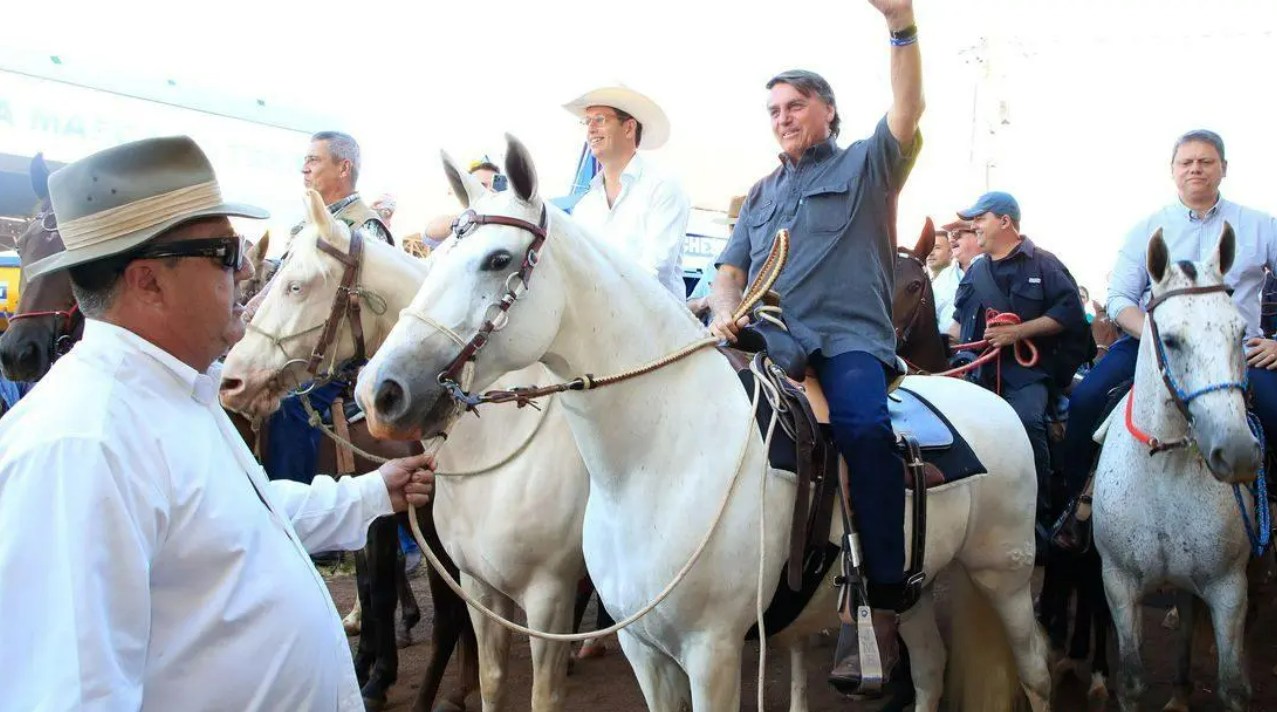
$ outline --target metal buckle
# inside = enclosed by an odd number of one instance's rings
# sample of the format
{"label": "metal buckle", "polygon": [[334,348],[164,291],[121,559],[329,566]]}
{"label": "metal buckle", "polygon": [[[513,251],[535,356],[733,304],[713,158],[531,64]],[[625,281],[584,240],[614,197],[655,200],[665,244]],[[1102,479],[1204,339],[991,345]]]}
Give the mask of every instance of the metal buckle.
{"label": "metal buckle", "polygon": [[477,215],[473,210],[466,210],[459,215],[452,223],[452,231],[456,238],[460,239],[471,232],[478,226]]}

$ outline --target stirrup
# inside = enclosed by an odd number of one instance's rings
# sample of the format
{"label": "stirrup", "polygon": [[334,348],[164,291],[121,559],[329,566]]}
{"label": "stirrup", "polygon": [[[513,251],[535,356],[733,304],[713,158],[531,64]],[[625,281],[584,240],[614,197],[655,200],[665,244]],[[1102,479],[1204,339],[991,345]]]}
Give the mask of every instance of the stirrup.
{"label": "stirrup", "polygon": [[1051,530],[1050,542],[1052,546],[1069,553],[1078,554],[1084,554],[1090,548],[1092,537],[1092,523],[1093,515],[1084,520],[1078,520],[1077,515],[1077,509],[1080,503],[1093,504],[1091,495],[1082,494],[1073,500],[1061,515]]}

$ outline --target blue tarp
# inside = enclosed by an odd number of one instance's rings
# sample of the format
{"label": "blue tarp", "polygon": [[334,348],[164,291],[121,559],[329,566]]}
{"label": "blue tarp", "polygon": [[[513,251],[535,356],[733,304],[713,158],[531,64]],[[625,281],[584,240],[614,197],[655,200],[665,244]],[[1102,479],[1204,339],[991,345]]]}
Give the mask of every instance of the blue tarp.
{"label": "blue tarp", "polygon": [[597,161],[589,150],[588,143],[584,143],[579,159],[572,186],[568,195],[551,199],[550,202],[566,212],[570,214],[575,205],[589,189],[592,180],[599,170],[599,165]]}

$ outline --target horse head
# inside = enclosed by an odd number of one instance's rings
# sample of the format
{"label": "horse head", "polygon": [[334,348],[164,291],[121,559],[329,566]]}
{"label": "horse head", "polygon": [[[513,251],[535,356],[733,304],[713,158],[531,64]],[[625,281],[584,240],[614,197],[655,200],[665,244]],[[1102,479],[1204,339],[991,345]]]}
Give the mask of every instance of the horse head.
{"label": "horse head", "polygon": [[[0,366],[8,379],[21,381],[37,381],[46,374],[54,360],[81,337],[85,320],[76,307],[68,271],[59,271],[29,280],[23,278],[18,308],[7,329],[0,337]],[[16,246],[21,263],[27,265],[62,251],[64,247],[48,195],[48,170],[40,154],[31,163],[30,174],[33,188],[40,199],[36,214],[17,241]]]}
{"label": "horse head", "polygon": [[[1159,398],[1164,431],[1185,429],[1216,479],[1229,483],[1254,480],[1263,455],[1248,425],[1245,399],[1246,363],[1243,343],[1246,325],[1225,287],[1224,276],[1233,264],[1236,238],[1232,227],[1226,223],[1213,254],[1204,262],[1171,261],[1160,228],[1151,238],[1146,256],[1151,290],[1136,381],[1141,398]],[[1150,391],[1148,383],[1159,383],[1165,387]]]}
{"label": "horse head", "polygon": [[[374,344],[390,327],[383,286],[400,281],[405,269],[422,269],[414,259],[362,233],[358,258],[352,262],[354,273],[351,284],[343,284],[353,240],[352,228],[331,215],[316,192],[306,192],[306,225],[292,240],[290,254],[250,303],[245,315],[249,322],[244,338],[233,347],[224,361],[220,397],[225,408],[259,418],[275,411],[284,395],[308,382],[340,371],[343,365],[360,356],[355,334],[365,335]],[[351,326],[350,300],[359,300],[358,332]],[[407,279],[410,290],[417,282]],[[317,351],[321,355],[317,361],[312,358]],[[397,267],[392,255],[400,257]]]}
{"label": "horse head", "polygon": [[381,349],[361,374],[356,394],[375,436],[408,439],[429,437],[445,430],[456,413],[444,381],[451,379],[466,388],[483,389],[505,373],[523,368],[541,359],[550,348],[570,299],[554,260],[548,260],[569,222],[538,195],[536,171],[528,151],[518,140],[507,134],[506,170],[511,190],[490,193],[447,155],[443,155],[444,170],[455,193],[467,207],[454,226],[454,235],[430,255],[428,276]]}
{"label": "horse head", "polygon": [[925,260],[935,245],[935,230],[933,221],[927,217],[918,241],[913,248],[898,247],[894,262],[894,291],[892,305],[893,323],[897,341],[897,352],[910,363],[930,372],[944,370],[947,362],[936,319],[934,295]]}
{"label": "horse head", "polygon": [[251,245],[245,257],[252,270],[252,275],[237,284],[237,292],[239,301],[246,304],[254,299],[271,280],[279,269],[280,264],[279,260],[267,259],[270,241],[270,233],[268,229],[259,240]]}

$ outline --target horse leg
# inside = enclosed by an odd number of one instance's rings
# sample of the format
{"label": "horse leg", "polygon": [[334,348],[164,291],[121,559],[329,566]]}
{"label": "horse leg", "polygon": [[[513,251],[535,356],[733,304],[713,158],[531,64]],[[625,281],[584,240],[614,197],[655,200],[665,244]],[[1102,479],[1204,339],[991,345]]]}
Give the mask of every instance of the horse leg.
{"label": "horse leg", "polygon": [[915,696],[914,705],[915,712],[937,712],[942,694],[947,653],[937,624],[933,588],[927,587],[912,608],[902,615],[900,631],[910,658],[912,684]]}
{"label": "horse leg", "polygon": [[1210,609],[1218,655],[1218,696],[1230,712],[1249,709],[1252,690],[1247,671],[1244,640],[1248,593],[1244,568],[1234,574],[1213,582],[1203,598]]}
{"label": "horse leg", "polygon": [[1091,681],[1087,696],[1092,709],[1102,709],[1107,705],[1108,695],[1107,683],[1110,672],[1107,658],[1108,646],[1108,634],[1113,622],[1104,593],[1100,559],[1096,548],[1093,547],[1083,555],[1079,584],[1079,601],[1084,597],[1092,614],[1092,621],[1094,629],[1094,643],[1091,670]]}
{"label": "horse leg", "polygon": [[1003,624],[1007,641],[1014,659],[1020,682],[1033,712],[1043,712],[1049,709],[1052,683],[1048,666],[1049,645],[1038,626],[1034,614],[1029,580],[1017,569],[990,569],[971,572],[971,580],[988,601]]}
{"label": "horse leg", "polygon": [[[691,704],[691,692],[689,678],[675,659],[626,630],[617,633],[620,644],[634,671],[649,711],[679,712]],[[697,712],[702,708],[696,707]]]}
{"label": "horse leg", "polygon": [[345,618],[343,618],[343,628],[348,636],[352,636],[359,635],[361,630],[361,617],[362,609],[359,597],[357,596],[353,606]]}
{"label": "horse leg", "polygon": [[[368,680],[372,665],[375,659],[374,632],[370,626],[361,625],[354,660],[354,665],[358,684],[362,687]],[[356,576],[357,608],[362,611],[370,605],[371,594],[368,558],[364,550],[354,552]]]}
{"label": "horse leg", "polygon": [[1137,580],[1124,571],[1106,565],[1103,572],[1103,583],[1118,638],[1119,663],[1121,674],[1118,690],[1119,708],[1124,712],[1132,712],[1138,709],[1140,698],[1145,690],[1143,661],[1140,652],[1143,637],[1141,609],[1141,592]]}
{"label": "horse leg", "polygon": [[397,599],[395,570],[399,545],[394,517],[380,517],[370,525],[368,546],[371,592],[370,606],[365,610],[364,629],[373,628],[375,632],[376,661],[367,682],[363,685],[362,692],[366,708],[374,710],[384,707],[388,690],[397,679],[398,654],[395,635],[395,610]]}
{"label": "horse leg", "polygon": [[788,646],[790,655],[790,703],[789,712],[808,712],[808,696],[807,673],[805,663],[808,644],[806,636],[795,636]]}
{"label": "horse leg", "polygon": [[741,695],[742,641],[702,639],[689,646],[684,655],[687,676],[690,686],[692,701],[691,708],[696,711],[719,712],[737,712],[741,707]]}
{"label": "horse leg", "polygon": [[1175,590],[1173,610],[1179,610],[1176,664],[1172,682],[1172,697],[1163,707],[1164,712],[1189,712],[1189,700],[1194,688],[1191,677],[1191,665],[1197,608],[1195,597],[1187,591]]}
{"label": "horse leg", "polygon": [[[421,616],[420,610],[406,572],[405,559],[401,547],[397,550],[396,573],[396,581],[397,595],[401,608],[401,616],[397,639],[399,647],[409,647],[413,642],[412,629],[420,622]],[[402,513],[395,516],[396,522],[396,536],[400,526],[407,527],[407,513]]]}
{"label": "horse leg", "polygon": [[[502,625],[489,619],[487,615],[473,608],[470,615],[478,646],[480,689],[484,712],[494,712],[503,708],[506,689],[504,683],[510,645],[510,631]],[[490,610],[508,620],[512,618],[515,607],[507,597],[476,578],[462,573],[461,584],[468,595]]]}
{"label": "horse leg", "polygon": [[[531,709],[535,712],[559,710],[563,705],[567,662],[571,653],[571,643],[552,641],[532,636],[530,641],[533,675]],[[551,632],[566,632],[571,624],[574,611],[572,596],[575,583],[555,581],[550,585],[529,592],[524,601],[528,624],[531,629]]]}
{"label": "horse leg", "polygon": [[[427,665],[413,708],[414,712],[430,712],[439,692],[448,663],[455,649],[461,670],[459,688],[455,690],[436,708],[435,712],[462,712],[465,708],[465,701],[470,692],[478,688],[478,672],[474,634],[465,602],[454,593],[432,566],[427,565],[427,579],[434,608],[434,622]],[[448,559],[446,553],[441,553],[441,562],[454,580],[458,575],[455,565]],[[433,529],[433,522],[422,516],[422,531],[429,542]],[[432,543],[432,549],[442,552],[442,548]],[[420,514],[427,514],[430,510],[418,510]]]}

